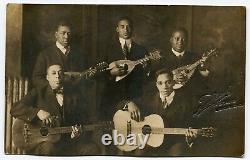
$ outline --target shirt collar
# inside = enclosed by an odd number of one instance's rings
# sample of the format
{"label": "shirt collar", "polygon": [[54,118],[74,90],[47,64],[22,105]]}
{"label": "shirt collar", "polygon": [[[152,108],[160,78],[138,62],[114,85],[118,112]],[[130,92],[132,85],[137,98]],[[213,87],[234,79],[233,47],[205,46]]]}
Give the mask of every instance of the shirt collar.
{"label": "shirt collar", "polygon": [[119,37],[119,39],[122,49],[124,47],[125,41],[127,42],[126,43],[129,49],[131,48],[132,40],[133,39],[128,39],[124,40],[126,39]]}
{"label": "shirt collar", "polygon": [[[61,53],[66,54],[67,50],[66,48],[57,41],[56,42],[57,49],[58,48],[63,52]],[[69,52],[70,49],[70,46],[67,47]]]}
{"label": "shirt collar", "polygon": [[[175,91],[173,91],[170,95],[166,97],[160,94],[160,97],[163,103],[165,100],[169,106],[172,102],[175,95]],[[165,105],[164,107],[166,107]]]}
{"label": "shirt collar", "polygon": [[176,55],[174,56],[180,57],[178,56],[182,57],[184,55],[185,51],[185,50],[181,52],[179,52],[175,51],[172,47],[172,52]]}

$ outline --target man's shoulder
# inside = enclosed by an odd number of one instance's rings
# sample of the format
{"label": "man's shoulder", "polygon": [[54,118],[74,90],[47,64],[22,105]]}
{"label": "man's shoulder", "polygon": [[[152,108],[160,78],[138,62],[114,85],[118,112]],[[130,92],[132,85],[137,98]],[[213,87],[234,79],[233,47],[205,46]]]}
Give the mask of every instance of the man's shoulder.
{"label": "man's shoulder", "polygon": [[42,55],[47,56],[52,54],[56,52],[57,52],[57,48],[56,45],[50,45],[44,48],[43,49],[42,51],[41,49],[40,55]]}

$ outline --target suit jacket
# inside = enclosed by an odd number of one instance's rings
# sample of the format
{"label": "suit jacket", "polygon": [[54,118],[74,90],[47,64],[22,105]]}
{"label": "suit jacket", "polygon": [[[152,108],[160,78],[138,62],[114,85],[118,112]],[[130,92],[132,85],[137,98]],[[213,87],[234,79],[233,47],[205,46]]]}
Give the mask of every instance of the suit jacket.
{"label": "suit jacket", "polygon": [[46,86],[33,88],[27,95],[18,102],[14,104],[13,108],[11,110],[11,115],[15,117],[23,120],[29,122],[37,121],[39,120],[37,116],[38,111],[40,110],[44,110],[50,113],[51,115],[60,117],[59,118],[59,122],[61,123],[61,126],[66,126],[78,124],[87,123],[88,117],[87,119],[87,114],[86,109],[87,105],[85,101],[81,97],[77,96],[80,94],[74,93],[76,89],[68,88],[64,87],[64,100],[63,98],[64,103],[63,106],[60,106],[56,98],[55,94],[49,85]]}
{"label": "suit jacket", "polygon": [[136,103],[140,104],[140,109],[143,113],[143,115],[156,114],[160,115],[163,119],[164,121],[165,127],[188,127],[192,121],[192,116],[194,112],[196,107],[193,103],[192,98],[187,96],[189,95],[186,91],[181,89],[175,91],[175,95],[171,104],[164,109],[163,106],[162,102],[160,98],[159,93],[149,93],[146,95]]}
{"label": "suit jacket", "polygon": [[[189,94],[186,93],[185,90],[180,89],[175,92],[175,95],[171,104],[165,109],[164,110],[162,102],[159,95],[160,94],[155,92],[149,93],[142,98],[137,100],[136,103],[140,107],[141,115],[146,116],[152,114],[156,114],[160,115],[163,119],[165,128],[183,128],[192,127],[193,123],[193,119],[192,117],[194,110],[195,112],[195,107],[192,102],[191,97],[188,97]],[[186,146],[185,137],[184,135],[165,135],[163,144],[160,147],[156,148],[152,148],[152,147],[145,152],[149,155],[168,156],[168,151],[173,145],[177,143],[181,143],[184,147]]]}
{"label": "suit jacket", "polygon": [[[115,105],[120,101],[126,99],[131,99],[142,96],[143,90],[143,84],[146,77],[145,70],[139,65],[134,68],[134,69],[128,76],[121,80],[117,82],[108,75],[105,80],[104,82],[104,86],[103,91],[101,95],[101,114],[108,112],[107,113],[107,117],[112,118],[113,114],[115,110]],[[106,62],[110,63],[114,61],[121,60],[125,59],[119,40],[118,39],[115,43],[110,46],[107,47],[104,58]],[[147,53],[147,50],[142,46],[134,42],[132,42],[130,52],[128,55],[128,60],[137,60],[141,58],[144,58]]]}
{"label": "suit jacket", "polygon": [[82,54],[77,50],[72,47],[70,51],[67,56],[62,53],[57,47],[56,45],[52,45],[46,49],[41,52],[38,57],[33,71],[32,80],[34,85],[37,86],[41,86],[48,85],[48,83],[46,79],[45,80],[47,69],[50,65],[57,64],[61,65],[63,67],[64,71],[74,71],[78,72],[82,71],[87,67],[87,63],[86,59],[83,54]]}

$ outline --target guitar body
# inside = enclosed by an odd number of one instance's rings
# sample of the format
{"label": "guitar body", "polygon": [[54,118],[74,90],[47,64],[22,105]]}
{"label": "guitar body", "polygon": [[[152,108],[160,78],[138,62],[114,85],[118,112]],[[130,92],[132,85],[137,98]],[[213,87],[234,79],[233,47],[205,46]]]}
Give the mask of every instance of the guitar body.
{"label": "guitar body", "polygon": [[[162,144],[164,139],[164,135],[185,135],[188,129],[189,128],[164,128],[164,124],[163,120],[160,116],[156,114],[152,114],[144,118],[144,120],[139,122],[136,121],[131,119],[131,113],[127,111],[118,110],[113,117],[114,127],[117,132],[117,135],[122,134],[125,139],[125,143],[122,145],[117,145],[118,148],[122,151],[131,151],[137,149],[141,144],[139,137],[140,135],[145,141],[145,136],[149,134],[146,144],[153,147],[158,147]],[[216,130],[212,127],[208,127],[210,128],[192,129],[190,130],[197,135],[210,138],[213,137]],[[126,137],[131,134],[137,135],[136,136],[136,144],[130,145],[126,143],[126,140],[130,137]],[[121,136],[120,139],[118,137],[118,141],[121,142]]]}
{"label": "guitar body", "polygon": [[[144,121],[138,122],[134,120],[131,119],[130,114],[129,112],[120,110],[116,112],[113,118],[113,120],[115,128],[118,132],[118,134],[122,134],[125,138],[128,134],[135,134],[137,142],[136,145],[129,145],[125,143],[126,144],[119,146],[121,145],[116,146],[122,151],[131,151],[137,149],[140,145],[139,137],[138,136],[139,134],[143,136],[144,139],[145,135],[143,133],[143,127],[145,126],[149,126],[153,128],[164,128],[164,125],[163,120],[159,115],[153,114],[149,116],[145,117]],[[163,142],[164,138],[164,134],[156,134],[150,133],[149,136],[147,143],[149,145],[153,147],[157,147],[161,145]],[[131,128],[129,129],[128,130],[128,126],[131,126]],[[128,132],[130,129],[130,133],[128,133]]]}
{"label": "guitar body", "polygon": [[112,68],[116,66],[120,66],[127,65],[128,69],[127,68],[127,73],[125,75],[121,76],[116,76],[116,81],[119,81],[124,78],[131,73],[133,69],[134,69],[136,65],[134,61],[128,60],[120,60],[112,62],[109,66],[109,68]]}
{"label": "guitar body", "polygon": [[13,125],[13,130],[12,137],[14,144],[16,147],[29,150],[35,147],[39,144],[43,142],[50,141],[48,142],[54,143],[60,140],[61,135],[59,134],[50,134],[49,131],[49,127],[42,127],[41,128],[42,124],[41,122],[33,123],[28,123],[20,119],[15,119],[15,121]]}

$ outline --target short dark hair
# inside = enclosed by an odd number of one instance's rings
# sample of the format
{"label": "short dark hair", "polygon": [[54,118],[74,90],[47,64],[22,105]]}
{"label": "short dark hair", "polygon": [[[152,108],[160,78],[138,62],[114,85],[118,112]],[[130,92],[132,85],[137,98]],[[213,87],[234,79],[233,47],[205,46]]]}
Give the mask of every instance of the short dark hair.
{"label": "short dark hair", "polygon": [[63,66],[62,65],[58,63],[53,63],[55,64],[49,64],[48,68],[47,66],[46,74],[48,74],[48,70],[49,70],[51,66],[57,65],[61,67],[63,71]]}
{"label": "short dark hair", "polygon": [[72,27],[71,23],[65,20],[61,20],[63,21],[58,21],[60,22],[56,23],[55,27],[55,31],[58,31],[58,28],[61,26],[66,26],[70,28],[72,28]]}
{"label": "short dark hair", "polygon": [[116,26],[118,26],[118,23],[123,20],[127,20],[132,28],[133,28],[133,21],[130,17],[126,16],[122,16],[118,18]]}
{"label": "short dark hair", "polygon": [[173,29],[171,33],[171,37],[172,37],[174,33],[179,32],[183,32],[186,38],[188,39],[188,33],[187,29],[186,29],[183,27],[177,27]]}
{"label": "short dark hair", "polygon": [[173,75],[172,71],[169,70],[165,68],[162,68],[158,70],[155,72],[155,81],[157,81],[158,76],[162,74],[168,74],[171,78],[172,79],[173,79]]}

